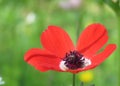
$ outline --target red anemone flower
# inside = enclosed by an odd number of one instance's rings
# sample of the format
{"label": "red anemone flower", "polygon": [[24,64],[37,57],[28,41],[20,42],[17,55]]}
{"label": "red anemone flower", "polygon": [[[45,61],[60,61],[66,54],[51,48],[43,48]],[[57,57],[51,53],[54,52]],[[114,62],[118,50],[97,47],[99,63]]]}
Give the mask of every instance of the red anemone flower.
{"label": "red anemone flower", "polygon": [[108,44],[104,50],[102,52],[98,53],[98,52],[106,43],[108,39],[108,34],[106,29],[103,25],[96,23],[97,24],[92,24],[87,27],[81,34],[77,42],[77,46],[75,47],[72,42],[70,38],[66,32],[62,29],[60,27],[54,26],[49,26],[42,34],[40,38],[42,43],[43,47],[42,49],[38,48],[33,48],[31,49],[25,54],[24,59],[27,63],[33,66],[38,70],[42,72],[48,71],[49,70],[53,70],[63,72],[67,72],[76,73],[94,68],[100,64],[116,49],[116,45],[114,44]]}

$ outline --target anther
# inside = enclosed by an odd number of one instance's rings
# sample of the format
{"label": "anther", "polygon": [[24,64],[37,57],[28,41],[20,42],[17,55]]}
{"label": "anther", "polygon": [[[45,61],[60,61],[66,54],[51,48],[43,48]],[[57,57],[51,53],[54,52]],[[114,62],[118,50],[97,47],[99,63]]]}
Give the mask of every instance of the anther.
{"label": "anther", "polygon": [[68,54],[67,52],[64,58],[62,62],[61,60],[60,67],[63,71],[67,71],[65,70],[70,69],[74,70],[79,68],[83,68],[91,64],[91,61],[83,56],[83,55],[76,51],[70,51]]}

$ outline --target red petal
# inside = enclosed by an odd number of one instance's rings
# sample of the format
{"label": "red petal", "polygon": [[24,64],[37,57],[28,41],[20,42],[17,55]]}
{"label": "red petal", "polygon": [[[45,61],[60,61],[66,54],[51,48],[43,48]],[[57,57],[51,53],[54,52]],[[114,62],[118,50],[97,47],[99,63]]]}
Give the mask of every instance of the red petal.
{"label": "red petal", "polygon": [[77,48],[80,52],[84,52],[97,42],[106,32],[106,30],[104,26],[100,24],[92,24],[90,25],[83,31],[78,40],[77,47]]}
{"label": "red petal", "polygon": [[98,50],[100,50],[108,40],[108,37],[106,32],[98,41],[95,42],[97,43],[95,43],[87,49],[86,48],[85,52],[82,54],[88,57],[90,57],[98,52]]}
{"label": "red petal", "polygon": [[109,44],[105,49],[104,51],[97,55],[93,57],[92,58],[91,60],[92,64],[84,69],[84,71],[87,70],[92,69],[99,65],[113,53],[116,48],[116,45],[114,44]]}
{"label": "red petal", "polygon": [[59,64],[61,60],[55,56],[53,55],[49,52],[48,51],[35,48],[34,49],[30,49],[26,54],[25,53],[24,60],[33,66],[37,69],[43,72],[46,71],[51,70],[55,70],[60,71],[59,66]]}
{"label": "red petal", "polygon": [[49,26],[47,30],[46,31],[42,33],[41,40],[43,47],[51,52],[55,54],[61,58],[63,58],[66,53],[67,52],[74,49],[74,46],[70,38],[66,32],[62,29],[60,27],[54,26]]}
{"label": "red petal", "polygon": [[116,48],[116,45],[114,44],[109,44],[102,53],[99,54],[93,57],[91,60],[94,66],[96,66],[100,64],[111,55]]}

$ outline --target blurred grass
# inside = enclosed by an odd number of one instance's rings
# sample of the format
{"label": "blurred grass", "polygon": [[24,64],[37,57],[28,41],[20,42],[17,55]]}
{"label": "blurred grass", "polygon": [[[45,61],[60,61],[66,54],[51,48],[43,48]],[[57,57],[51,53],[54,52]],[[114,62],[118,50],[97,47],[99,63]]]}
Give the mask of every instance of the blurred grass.
{"label": "blurred grass", "polygon": [[[88,25],[92,23],[98,22],[104,24],[107,28],[109,32],[109,36],[110,38],[109,43],[118,43],[118,33],[117,18],[114,11],[108,6],[105,4],[98,2],[94,0],[84,2],[84,4],[81,8],[77,10],[77,15],[79,15],[79,19],[78,20],[76,15],[75,10],[67,10],[61,9],[58,5],[59,1],[55,0],[18,0],[20,1],[14,0],[0,0],[0,76],[2,76],[5,82],[4,86],[71,86],[72,76],[70,73],[60,73],[53,71],[42,73],[36,70],[32,67],[24,62],[23,57],[25,52],[29,49],[35,47],[41,47],[39,39],[39,37],[43,30],[49,25],[56,25],[61,27],[65,29],[71,37],[75,44],[76,38],[76,31],[77,25],[79,25],[80,29],[79,33]],[[118,68],[119,64],[116,60],[116,57],[118,57],[118,54],[114,53],[100,66],[93,70],[94,74],[94,80],[90,83],[94,83],[97,86],[118,86],[118,72],[119,74]],[[26,17],[30,12],[34,12],[36,14],[36,18],[35,22],[31,24],[27,24],[26,21]],[[77,85],[75,86],[79,86],[80,81],[77,77]],[[77,23],[76,21],[78,21],[78,24]]]}

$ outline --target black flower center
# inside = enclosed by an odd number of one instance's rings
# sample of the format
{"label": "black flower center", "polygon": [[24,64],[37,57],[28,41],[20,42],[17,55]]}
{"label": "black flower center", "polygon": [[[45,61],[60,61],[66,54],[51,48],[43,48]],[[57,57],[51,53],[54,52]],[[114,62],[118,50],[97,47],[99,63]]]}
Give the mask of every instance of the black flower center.
{"label": "black flower center", "polygon": [[86,65],[84,65],[85,59],[83,56],[83,55],[76,51],[71,51],[68,53],[66,53],[66,55],[64,59],[62,60],[66,62],[64,63],[66,67],[68,67],[70,69],[74,70],[75,69],[82,68]]}

